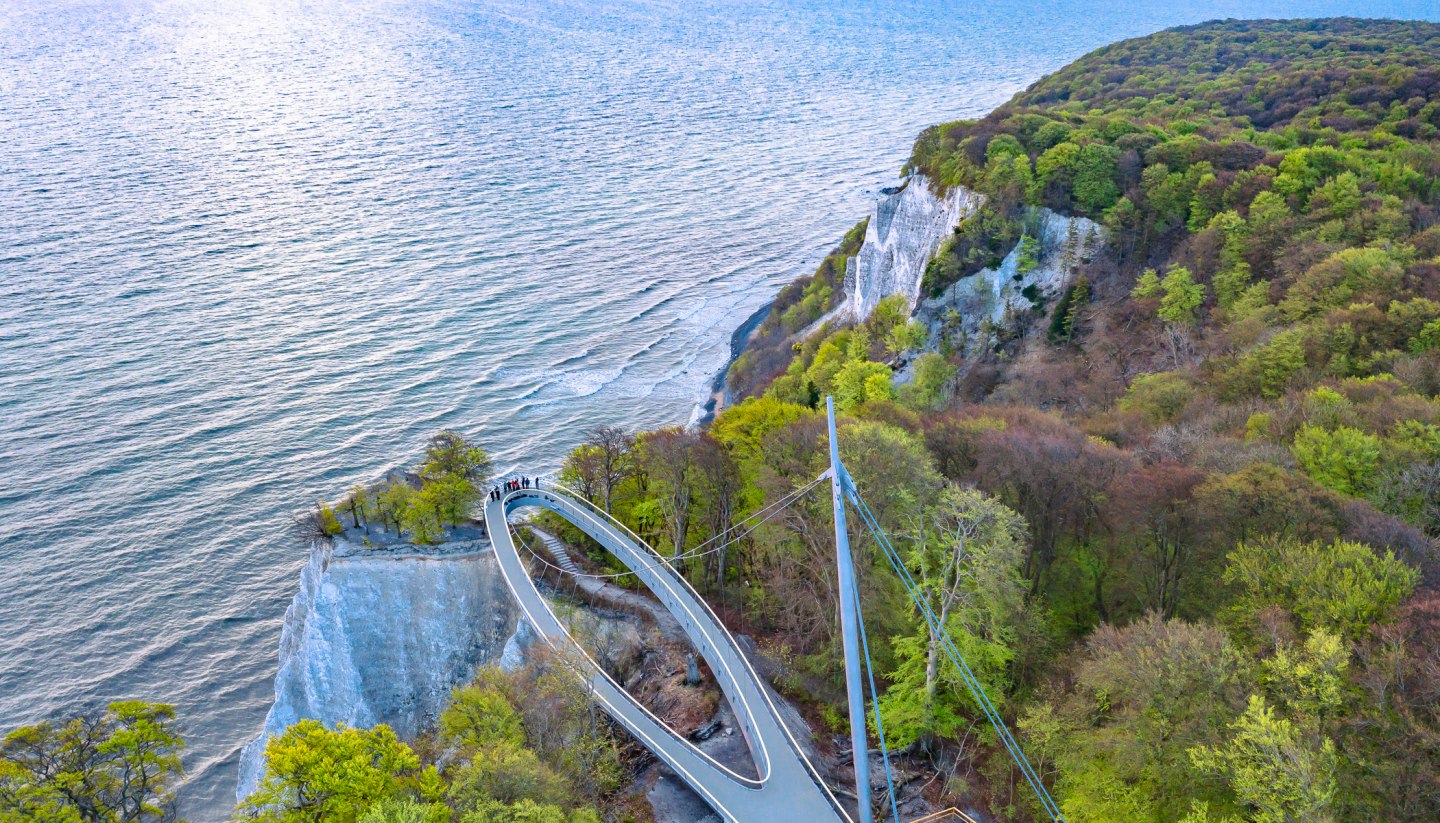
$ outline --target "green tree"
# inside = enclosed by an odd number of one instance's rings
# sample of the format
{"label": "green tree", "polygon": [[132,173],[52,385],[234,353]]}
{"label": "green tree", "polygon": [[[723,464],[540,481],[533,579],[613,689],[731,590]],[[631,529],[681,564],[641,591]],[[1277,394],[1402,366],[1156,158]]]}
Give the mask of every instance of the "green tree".
{"label": "green tree", "polygon": [[1279,607],[1293,613],[1306,631],[1321,627],[1351,639],[1361,637],[1372,623],[1385,621],[1395,607],[1413,592],[1419,574],[1388,552],[1379,556],[1364,544],[1342,540],[1329,544],[1301,541],[1292,537],[1266,537],[1240,543],[1227,557],[1224,580],[1237,591],[1230,612],[1244,623],[1251,622],[1266,607]]}
{"label": "green tree", "polygon": [[601,823],[601,819],[593,809],[578,809],[567,812],[559,806],[539,803],[527,798],[514,803],[508,804],[493,800],[483,802],[475,808],[465,813],[460,819],[460,823]]}
{"label": "green tree", "polygon": [[482,485],[491,472],[492,464],[490,457],[485,451],[456,432],[446,430],[433,435],[427,444],[425,458],[420,468],[420,475],[427,480],[435,480],[444,475],[453,475],[467,479]]}
{"label": "green tree", "polygon": [[1024,156],[1026,151],[1015,136],[1008,134],[999,134],[988,143],[986,149],[986,158],[988,162],[1000,159],[1008,160],[1014,157]]}
{"label": "green tree", "polygon": [[400,518],[400,526],[409,536],[411,542],[421,545],[430,545],[440,542],[444,535],[444,526],[434,493],[428,493],[431,487],[427,486],[410,497],[409,501]]}
{"label": "green tree", "polygon": [[344,503],[344,510],[351,515],[353,527],[359,530],[361,518],[369,508],[369,491],[363,484],[353,484]]}
{"label": "green tree", "polygon": [[1220,746],[1198,746],[1189,751],[1196,768],[1225,779],[1234,793],[1251,811],[1250,818],[1258,823],[1327,823],[1336,819],[1335,809],[1337,756],[1333,742],[1329,738],[1313,746],[1292,722],[1278,715],[1259,695],[1251,697],[1246,711],[1232,726],[1232,738]]}
{"label": "green tree", "polygon": [[1227,309],[1237,304],[1250,286],[1250,263],[1239,260],[1234,265],[1215,273],[1215,302],[1220,308]]}
{"label": "green tree", "polygon": [[1304,272],[1288,290],[1280,305],[1281,312],[1290,319],[1302,319],[1332,308],[1342,307],[1366,298],[1375,299],[1394,293],[1399,289],[1407,263],[1411,260],[1413,250],[1375,247],[1342,249]]}
{"label": "green tree", "polygon": [[1227,726],[1243,707],[1252,674],[1246,657],[1217,626],[1165,619],[1152,611],[1127,626],[1101,625],[1087,638],[1068,670],[1074,688],[1058,700],[1041,702],[1028,709],[1019,722],[1032,755],[1057,769],[1056,786],[1067,819],[1079,821],[1150,821],[1164,823],[1178,819],[1196,801],[1228,809],[1233,804],[1229,792],[1193,769],[1187,753],[1192,746],[1220,744],[1228,735]]}
{"label": "green tree", "polygon": [[890,368],[883,364],[865,360],[850,360],[837,373],[834,382],[837,405],[841,411],[849,411],[871,399],[884,399],[890,397]]}
{"label": "green tree", "polygon": [[1072,127],[1062,122],[1051,120],[1037,129],[1032,139],[1032,145],[1038,150],[1042,151],[1059,144],[1065,140],[1073,131]]}
{"label": "green tree", "polygon": [[1220,378],[1224,393],[1233,396],[1257,395],[1272,399],[1280,397],[1288,385],[1307,364],[1305,346],[1310,334],[1303,326],[1277,332],[1267,341],[1239,358],[1232,369]]}
{"label": "green tree", "polygon": [[376,495],[376,512],[382,526],[391,525],[398,531],[404,528],[402,521],[406,513],[410,508],[414,490],[409,484],[403,481],[389,481]]}
{"label": "green tree", "polygon": [[589,449],[598,476],[596,486],[601,495],[603,507],[608,514],[612,512],[615,490],[636,472],[634,456],[635,437],[626,430],[618,426],[598,424],[587,431],[585,444]]}
{"label": "green tree", "polygon": [[1080,320],[1080,312],[1091,297],[1090,281],[1083,275],[1079,275],[1076,280],[1064,293],[1052,315],[1048,336],[1051,343],[1064,344],[1072,341]]}
{"label": "green tree", "polygon": [[1243,257],[1250,234],[1249,226],[1237,212],[1230,210],[1217,215],[1209,222],[1209,228],[1220,233],[1223,241],[1218,270],[1212,278],[1218,306],[1223,310],[1228,310],[1240,299],[1250,285],[1252,277],[1251,266]]}
{"label": "green tree", "polygon": [[1195,283],[1188,269],[1178,266],[1171,269],[1161,281],[1160,287],[1163,292],[1158,312],[1160,319],[1179,325],[1192,325],[1196,318],[1196,311],[1205,299],[1205,287],[1201,284]]}
{"label": "green tree", "polygon": [[1053,184],[1063,186],[1067,191],[1072,183],[1075,168],[1081,151],[1078,145],[1068,142],[1061,142],[1049,148],[1040,155],[1036,163],[1036,183],[1045,186]]}
{"label": "green tree", "polygon": [[419,784],[422,773],[418,756],[384,724],[367,730],[341,726],[331,730],[316,720],[304,719],[289,727],[283,734],[271,739],[265,747],[265,773],[256,791],[241,804],[241,811],[259,820],[280,823],[309,823],[313,821],[348,823],[356,821],[373,806]]}
{"label": "green tree", "polygon": [[461,475],[447,474],[427,482],[412,501],[412,506],[426,506],[433,510],[436,520],[443,524],[455,526],[468,518],[472,507],[480,498],[480,492],[473,482]]}
{"label": "green tree", "polygon": [[927,352],[917,358],[914,365],[914,372],[911,381],[901,387],[900,398],[905,405],[918,411],[930,409],[939,405],[944,399],[946,388],[958,373],[958,368],[945,359],[944,355],[934,352]]}
{"label": "green tree", "polygon": [[1116,181],[1118,149],[1099,143],[1091,143],[1081,147],[1074,164],[1074,198],[1081,208],[1092,214],[1099,214],[1114,204],[1121,193]]}
{"label": "green tree", "polygon": [[1185,374],[1173,371],[1138,375],[1132,380],[1125,396],[1118,401],[1117,409],[1123,412],[1143,414],[1153,424],[1158,425],[1176,420],[1189,404],[1194,394],[1194,388]]}
{"label": "green tree", "polygon": [[401,798],[397,797],[384,800],[370,807],[359,819],[359,823],[449,823],[452,817],[451,809],[443,803],[422,803],[409,798]]}
{"label": "green tree", "polygon": [[1212,173],[1206,173],[1199,176],[1195,181],[1194,192],[1188,207],[1187,227],[1192,234],[1202,231],[1215,215],[1213,205],[1206,196],[1206,192],[1214,189],[1218,178]]}
{"label": "green tree", "polygon": [[1397,422],[1387,434],[1384,440],[1385,451],[1391,458],[1406,463],[1440,460],[1440,426],[1421,422],[1411,419]]}
{"label": "green tree", "polygon": [[494,687],[471,685],[453,689],[450,702],[439,718],[438,729],[442,739],[449,743],[469,749],[476,749],[498,743],[524,744],[524,733],[521,718],[504,694]]}
{"label": "green tree", "polygon": [[343,527],[331,506],[323,502],[317,502],[313,517],[316,528],[321,535],[332,537],[337,536],[343,533]]}
{"label": "green tree", "polygon": [[603,450],[590,444],[582,443],[570,451],[562,467],[560,477],[564,484],[578,491],[588,500],[594,501],[602,498],[605,474],[604,470],[605,456]]}
{"label": "green tree", "polygon": [[1136,250],[1144,227],[1145,216],[1129,196],[1122,196],[1103,214],[1103,223],[1110,234],[1114,247],[1124,256],[1128,256]]}
{"label": "green tree", "polygon": [[766,436],[785,427],[794,422],[812,417],[816,412],[799,404],[785,402],[769,396],[748,398],[738,405],[727,407],[716,418],[711,427],[711,434],[729,451],[742,460],[750,460],[759,456]]}
{"label": "green tree", "polygon": [[1322,485],[1345,494],[1358,495],[1368,490],[1379,472],[1382,447],[1380,438],[1347,426],[1340,426],[1332,430],[1313,425],[1305,425],[1297,432],[1292,447],[1293,454],[1309,476]]}
{"label": "green tree", "polygon": [[1156,298],[1162,294],[1161,282],[1158,274],[1154,268],[1147,268],[1141,274],[1131,292],[1131,298],[1144,300]]}
{"label": "green tree", "polygon": [[1016,270],[1020,274],[1026,274],[1034,270],[1039,265],[1040,241],[1032,235],[1026,234],[1020,239]]}
{"label": "green tree", "polygon": [[805,378],[821,396],[834,393],[834,380],[847,361],[845,351],[833,337],[820,345],[810,365],[805,373]]}
{"label": "green tree", "polygon": [[1360,208],[1363,197],[1359,183],[1359,179],[1354,173],[1347,171],[1341,173],[1317,189],[1311,197],[1309,205],[1311,210],[1322,209],[1328,210],[1332,217],[1348,217]]}
{"label": "green tree", "polygon": [[909,536],[912,546],[905,560],[915,573],[920,592],[942,628],[943,636],[923,620],[917,636],[896,639],[897,669],[891,674],[892,686],[881,699],[881,713],[888,720],[886,731],[893,745],[904,746],[923,738],[953,734],[973,707],[959,673],[942,650],[947,635],[975,671],[993,701],[1001,700],[1008,684],[1007,668],[1022,637],[1029,633],[1031,617],[1026,599],[1027,584],[1020,573],[1028,549],[1025,521],[1015,512],[977,490],[948,485],[927,517]]}
{"label": "green tree", "polygon": [[1410,351],[1415,354],[1421,354],[1425,352],[1440,349],[1440,318],[1426,324],[1411,340],[1409,344]]}
{"label": "green tree", "polygon": [[1273,656],[1261,664],[1261,682],[1278,708],[1316,735],[1322,734],[1327,720],[1335,717],[1341,710],[1347,685],[1344,675],[1349,666],[1350,651],[1342,638],[1320,626],[1312,632],[1298,650],[1288,643],[1280,642]]}
{"label": "green tree", "polygon": [[[531,651],[524,667],[516,672],[506,672],[493,665],[481,669],[477,684],[482,688],[492,688],[504,694],[521,718],[527,748],[535,753],[541,763],[566,786],[566,803],[571,804],[580,799],[593,801],[619,787],[624,774],[618,747],[603,713],[588,692],[584,681],[576,676],[576,666],[583,665],[573,653]],[[527,762],[521,755],[511,761],[517,769]],[[509,779],[498,773],[493,779]],[[549,785],[541,774],[541,784]]]}
{"label": "green tree", "polygon": [[909,350],[918,348],[924,345],[927,333],[926,327],[917,321],[911,320],[892,327],[886,339],[886,351],[893,355],[897,355]]}
{"label": "green tree", "polygon": [[137,701],[112,702],[105,712],[79,715],[60,723],[49,722],[16,728],[0,741],[0,820],[51,823],[140,823],[144,821],[172,821],[176,819],[174,787],[182,775],[180,753],[185,746],[177,731],[173,706]]}
{"label": "green tree", "polygon": [[535,752],[513,741],[497,740],[481,748],[470,761],[455,772],[451,780],[448,797],[456,807],[463,810],[479,807],[491,800],[509,804],[524,800],[558,806],[568,802],[572,791],[565,780],[541,760]]}
{"label": "green tree", "polygon": [[1292,214],[1284,198],[1276,192],[1267,190],[1258,193],[1250,204],[1247,220],[1250,230],[1265,239],[1273,238],[1276,232]]}

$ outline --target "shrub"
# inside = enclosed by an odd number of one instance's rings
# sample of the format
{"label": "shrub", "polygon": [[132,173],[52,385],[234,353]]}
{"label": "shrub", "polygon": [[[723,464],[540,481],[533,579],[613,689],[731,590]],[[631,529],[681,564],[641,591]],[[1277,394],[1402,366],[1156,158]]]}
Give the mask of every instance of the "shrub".
{"label": "shrub", "polygon": [[1155,425],[1176,420],[1183,413],[1195,391],[1184,373],[1172,372],[1137,375],[1117,405],[1119,411],[1142,414]]}
{"label": "shrub", "polygon": [[315,515],[315,522],[320,532],[326,536],[337,536],[343,533],[343,528],[334,511],[328,504],[318,503]]}

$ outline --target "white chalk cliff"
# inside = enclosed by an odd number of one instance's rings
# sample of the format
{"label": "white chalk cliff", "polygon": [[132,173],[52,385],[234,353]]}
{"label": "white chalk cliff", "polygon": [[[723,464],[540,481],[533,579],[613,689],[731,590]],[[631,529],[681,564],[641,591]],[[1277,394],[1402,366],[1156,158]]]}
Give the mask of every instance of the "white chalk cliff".
{"label": "white chalk cliff", "polygon": [[314,718],[330,725],[342,722],[359,728],[385,723],[407,740],[434,722],[454,686],[472,679],[478,665],[500,660],[517,628],[517,613],[487,541],[475,541],[432,547],[435,551],[365,549],[339,540],[334,547],[322,541],[312,546],[309,563],[302,569],[300,587],[283,620],[274,702],[260,735],[242,753],[237,797],[242,799],[254,790],[263,771],[264,742],[299,719]]}
{"label": "white chalk cliff", "polygon": [[958,224],[985,202],[983,196],[958,185],[939,197],[933,192],[929,179],[922,175],[913,175],[899,186],[882,190],[869,221],[862,246],[856,257],[847,265],[845,283],[846,296],[845,311],[852,319],[866,319],[882,298],[893,294],[904,294],[913,308],[920,294],[921,281],[927,264]]}
{"label": "white chalk cliff", "polygon": [[1100,250],[1104,242],[1104,228],[1084,217],[1061,215],[1048,209],[1041,209],[1039,223],[1034,235],[1039,242],[1036,265],[1026,273],[1018,271],[1022,245],[1018,243],[997,268],[985,269],[957,281],[938,296],[920,301],[914,316],[931,327],[931,349],[949,318],[948,334],[953,339],[957,334],[971,344],[980,343],[979,337],[985,323],[997,326],[1005,322],[1008,314],[1028,310],[1032,303],[1027,291],[1038,299],[1048,300],[1059,296],[1070,283],[1077,268]]}

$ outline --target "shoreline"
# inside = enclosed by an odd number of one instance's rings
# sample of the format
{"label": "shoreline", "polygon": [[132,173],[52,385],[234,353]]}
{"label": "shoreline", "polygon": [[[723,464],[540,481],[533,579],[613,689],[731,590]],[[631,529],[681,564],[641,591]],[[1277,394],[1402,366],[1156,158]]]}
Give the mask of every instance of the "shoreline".
{"label": "shoreline", "polygon": [[724,365],[718,371],[712,380],[709,397],[702,408],[702,413],[695,425],[708,425],[714,418],[729,402],[727,382],[728,371],[748,347],[754,333],[769,314],[776,298],[772,296],[746,318],[732,333],[730,343],[730,353]]}

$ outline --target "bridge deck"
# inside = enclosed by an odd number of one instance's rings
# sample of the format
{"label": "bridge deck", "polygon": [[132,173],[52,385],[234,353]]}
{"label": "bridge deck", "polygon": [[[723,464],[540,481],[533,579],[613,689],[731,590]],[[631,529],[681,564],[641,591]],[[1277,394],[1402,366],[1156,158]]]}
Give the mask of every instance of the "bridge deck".
{"label": "bridge deck", "polygon": [[714,674],[731,706],[756,763],[758,779],[736,774],[708,756],[664,724],[590,660],[589,689],[604,710],[664,762],[725,819],[739,823],[847,821],[851,819],[823,784],[780,716],[763,684],[727,630],[685,580],[638,540],[602,513],[570,494],[550,489],[525,489],[486,501],[485,518],[504,579],[533,628],[554,648],[579,648],[538,591],[507,527],[510,512],[523,507],[540,507],[555,512],[597,541],[629,568],[676,618]]}

